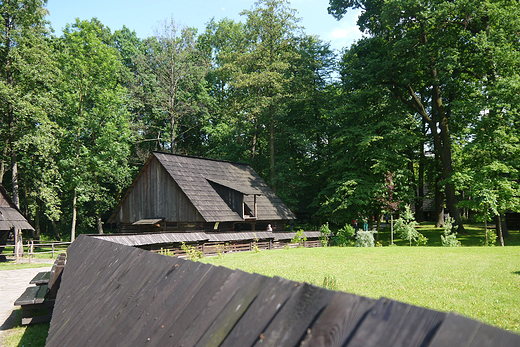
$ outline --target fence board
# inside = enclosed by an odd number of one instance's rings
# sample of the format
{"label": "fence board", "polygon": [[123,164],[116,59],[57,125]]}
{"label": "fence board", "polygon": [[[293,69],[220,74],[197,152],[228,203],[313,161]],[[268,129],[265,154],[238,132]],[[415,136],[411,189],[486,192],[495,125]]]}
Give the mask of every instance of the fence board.
{"label": "fence board", "polygon": [[[219,289],[200,312],[195,321],[193,321],[182,336],[178,340],[175,344],[175,346],[194,346],[200,338],[201,332],[204,332],[219,318],[222,311],[229,303],[233,298],[237,291],[239,291],[245,284],[251,280],[251,275],[241,271],[234,271],[226,280],[226,281]],[[164,337],[161,342],[165,345],[172,345],[170,341],[164,341]]]}
{"label": "fence board", "polygon": [[263,338],[257,342],[254,346],[297,346],[302,339],[315,318],[328,304],[334,295],[334,292],[305,283],[298,285],[289,299],[269,324],[263,333]]}
{"label": "fence board", "polygon": [[484,346],[520,346],[520,336],[453,314],[447,314],[409,305],[383,298],[376,300],[344,293],[338,293],[307,284],[301,284],[279,278],[271,278],[160,255],[150,252],[81,235],[69,248],[68,256],[49,331],[46,346],[195,346],[298,346],[302,344],[310,346],[427,346],[438,347],[447,345],[477,347]]}
{"label": "fence board", "polygon": [[202,346],[200,347],[211,346],[219,346],[232,329],[236,323],[248,308],[251,303],[262,289],[268,277],[252,274],[250,280],[245,283],[237,292],[229,303],[223,309],[219,316],[203,334],[195,346]]}
{"label": "fence board", "polygon": [[453,313],[449,313],[439,328],[432,340],[429,346],[434,347],[438,347],[450,345],[455,346],[475,347],[492,346],[520,346],[520,336],[515,334],[488,326],[482,323]]}
{"label": "fence board", "polygon": [[304,341],[304,345],[320,347],[338,347],[343,346],[362,320],[363,320],[370,310],[375,304],[377,300],[346,293],[337,292],[323,312],[314,324]]}
{"label": "fence board", "polygon": [[267,280],[264,287],[252,304],[222,343],[221,347],[248,346],[252,346],[258,340],[261,333],[263,333],[268,324],[285,303],[295,289],[295,282],[290,281],[279,277],[275,277]]}
{"label": "fence board", "polygon": [[348,343],[348,347],[364,346],[368,347],[373,346],[426,346],[433,335],[446,315],[445,313],[426,309],[391,300],[386,298],[381,298],[372,309],[367,316],[361,323]]}

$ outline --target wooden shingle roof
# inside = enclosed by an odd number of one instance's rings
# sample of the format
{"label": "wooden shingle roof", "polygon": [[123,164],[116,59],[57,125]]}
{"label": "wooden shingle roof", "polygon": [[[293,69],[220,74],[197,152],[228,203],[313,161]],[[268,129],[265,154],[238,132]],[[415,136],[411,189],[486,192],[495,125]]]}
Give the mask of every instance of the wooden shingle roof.
{"label": "wooden shingle roof", "polygon": [[213,188],[210,182],[216,183],[245,194],[244,201],[253,209],[255,193],[258,209],[257,221],[286,220],[295,219],[295,216],[253,169],[249,165],[224,161],[154,152],[153,154],[182,190],[207,222],[232,221],[238,222],[243,221],[242,217],[232,210]]}
{"label": "wooden shingle roof", "polygon": [[13,202],[11,198],[5,188],[0,184],[0,231],[7,231],[15,228],[23,230],[34,230],[33,228],[19,210]]}
{"label": "wooden shingle roof", "polygon": [[430,347],[453,346],[520,346],[520,336],[453,313],[439,312],[383,298],[373,299],[342,292],[336,292],[304,283],[299,283],[276,277],[272,278],[161,255],[84,235],[80,235],[68,249],[67,260],[58,292],[46,343],[47,347],[72,346],[303,346],[385,347],[390,346]]}

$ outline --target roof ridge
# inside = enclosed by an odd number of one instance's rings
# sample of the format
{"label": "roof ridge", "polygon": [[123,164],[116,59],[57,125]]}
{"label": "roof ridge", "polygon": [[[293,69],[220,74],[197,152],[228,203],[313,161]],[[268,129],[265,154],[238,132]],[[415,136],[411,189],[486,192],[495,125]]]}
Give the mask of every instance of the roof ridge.
{"label": "roof ridge", "polygon": [[153,154],[157,153],[167,155],[182,157],[196,159],[212,161],[228,163],[242,165],[250,166],[251,168],[251,165],[247,163],[231,161],[227,160],[210,158],[201,157],[190,155],[176,154],[160,151],[152,151]]}

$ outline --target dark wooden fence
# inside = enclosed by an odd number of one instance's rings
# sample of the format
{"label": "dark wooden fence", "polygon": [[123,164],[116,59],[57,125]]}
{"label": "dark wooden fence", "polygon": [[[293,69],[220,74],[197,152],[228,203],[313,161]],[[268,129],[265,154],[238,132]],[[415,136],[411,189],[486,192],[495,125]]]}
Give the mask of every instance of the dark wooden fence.
{"label": "dark wooden fence", "polygon": [[452,313],[439,312],[382,298],[377,300],[340,292],[336,292],[304,283],[298,283],[277,277],[272,278],[161,255],[140,249],[82,235],[68,248],[68,256],[49,331],[46,346],[262,346],[434,346],[520,346],[520,336]]}

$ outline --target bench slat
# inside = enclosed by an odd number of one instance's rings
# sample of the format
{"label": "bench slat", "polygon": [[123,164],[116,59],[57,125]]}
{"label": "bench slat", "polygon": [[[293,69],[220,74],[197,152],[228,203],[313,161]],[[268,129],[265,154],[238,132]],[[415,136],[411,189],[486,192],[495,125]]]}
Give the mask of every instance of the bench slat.
{"label": "bench slat", "polygon": [[48,271],[45,271],[47,272],[40,272],[28,283],[33,284],[39,285],[43,284],[47,284],[49,280],[50,274],[52,272]]}
{"label": "bench slat", "polygon": [[47,285],[44,285],[38,286],[33,286],[26,288],[25,292],[15,301],[14,306],[18,306],[43,303],[45,296],[47,292]]}

